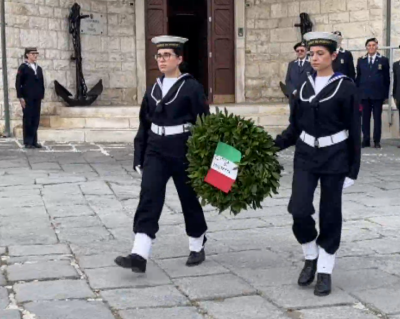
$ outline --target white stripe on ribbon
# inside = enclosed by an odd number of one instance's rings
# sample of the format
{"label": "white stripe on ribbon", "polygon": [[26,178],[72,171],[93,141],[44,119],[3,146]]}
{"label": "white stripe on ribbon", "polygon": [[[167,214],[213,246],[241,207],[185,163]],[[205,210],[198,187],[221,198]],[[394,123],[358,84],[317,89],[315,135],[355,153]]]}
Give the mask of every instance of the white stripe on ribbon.
{"label": "white stripe on ribbon", "polygon": [[210,168],[220,173],[233,180],[236,180],[238,173],[238,165],[237,165],[233,162],[223,157],[216,155],[215,154]]}

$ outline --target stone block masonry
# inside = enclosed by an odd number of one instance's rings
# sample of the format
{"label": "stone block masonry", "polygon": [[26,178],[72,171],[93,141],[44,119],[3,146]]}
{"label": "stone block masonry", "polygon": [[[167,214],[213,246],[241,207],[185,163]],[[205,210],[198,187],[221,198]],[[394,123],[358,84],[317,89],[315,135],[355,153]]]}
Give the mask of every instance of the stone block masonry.
{"label": "stone block masonry", "polygon": [[[386,1],[382,0],[317,0],[295,1],[289,0],[285,1],[275,0],[247,0],[246,15],[247,32],[246,37],[246,100],[250,102],[286,102],[279,87],[279,81],[284,81],[288,63],[296,57],[292,46],[301,39],[300,29],[293,26],[300,21],[299,14],[305,12],[309,14],[314,26],[314,31],[324,31],[331,32],[339,29],[344,35],[343,48],[364,48],[365,40],[370,37],[377,37],[381,45],[385,45],[385,9]],[[397,18],[399,14],[400,0],[393,0],[392,5],[393,16],[392,14],[392,44],[400,44],[400,25]],[[355,59],[365,52],[354,52]]]}
{"label": "stone block masonry", "polygon": [[[75,63],[70,59],[73,54],[72,38],[68,31],[68,20],[69,10],[76,1],[81,5],[83,14],[90,13],[104,14],[106,18],[105,33],[101,35],[89,35],[85,34],[81,35],[84,74],[89,90],[102,78],[104,87],[103,93],[95,105],[137,105],[136,90],[137,83],[136,74],[135,27],[135,7],[130,2],[123,0],[73,0],[10,0],[5,2],[7,43],[9,89],[11,108],[11,116],[13,120],[18,120],[21,116],[20,106],[16,99],[15,80],[18,66],[23,62],[24,47],[37,45],[40,55],[38,63],[43,67],[47,91],[43,106],[42,114],[49,115],[54,114],[55,107],[61,103],[54,91],[54,79],[58,81],[74,94],[75,90]],[[3,84],[0,80],[0,100],[3,99]],[[3,108],[1,114],[0,122],[3,115]]]}

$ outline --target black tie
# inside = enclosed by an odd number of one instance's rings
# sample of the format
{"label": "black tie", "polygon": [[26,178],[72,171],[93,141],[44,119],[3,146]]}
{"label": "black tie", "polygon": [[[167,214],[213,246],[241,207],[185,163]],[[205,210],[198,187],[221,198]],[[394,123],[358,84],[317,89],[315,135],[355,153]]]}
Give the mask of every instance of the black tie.
{"label": "black tie", "polygon": [[372,57],[370,57],[370,62],[369,65],[371,69],[372,67]]}
{"label": "black tie", "polygon": [[303,67],[303,63],[305,62],[301,61],[300,62],[300,67]]}

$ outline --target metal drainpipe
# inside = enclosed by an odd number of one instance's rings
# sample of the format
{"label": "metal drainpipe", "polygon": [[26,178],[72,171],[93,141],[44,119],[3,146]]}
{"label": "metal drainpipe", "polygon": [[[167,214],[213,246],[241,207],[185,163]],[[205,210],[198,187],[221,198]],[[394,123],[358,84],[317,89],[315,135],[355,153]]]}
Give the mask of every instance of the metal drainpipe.
{"label": "metal drainpipe", "polygon": [[[387,0],[386,15],[386,46],[389,47],[391,46],[391,0]],[[390,52],[389,48],[386,53],[387,58],[388,57],[390,53]]]}
{"label": "metal drainpipe", "polygon": [[5,137],[11,137],[10,118],[9,106],[8,83],[8,76],[7,61],[6,38],[6,33],[5,10],[5,0],[1,0],[0,7],[1,13],[1,35],[2,57],[2,64],[3,78],[4,106],[5,128]]}

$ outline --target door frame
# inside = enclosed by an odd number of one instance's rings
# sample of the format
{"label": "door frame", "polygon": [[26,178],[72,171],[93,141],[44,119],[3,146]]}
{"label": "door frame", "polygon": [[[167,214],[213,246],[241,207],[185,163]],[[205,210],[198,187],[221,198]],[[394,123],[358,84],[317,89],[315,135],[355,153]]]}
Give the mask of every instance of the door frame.
{"label": "door frame", "polygon": [[[234,21],[235,28],[234,32],[235,46],[235,103],[241,103],[245,102],[245,41],[246,37],[245,26],[246,19],[245,18],[245,0],[234,0],[235,7],[234,10]],[[146,45],[145,4],[145,0],[135,0],[135,14],[136,46],[136,64],[137,86],[137,96],[138,104],[140,104],[146,90]],[[239,29],[243,29],[243,34],[239,36]]]}

